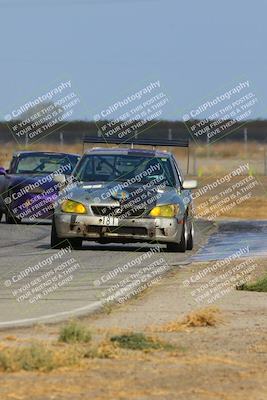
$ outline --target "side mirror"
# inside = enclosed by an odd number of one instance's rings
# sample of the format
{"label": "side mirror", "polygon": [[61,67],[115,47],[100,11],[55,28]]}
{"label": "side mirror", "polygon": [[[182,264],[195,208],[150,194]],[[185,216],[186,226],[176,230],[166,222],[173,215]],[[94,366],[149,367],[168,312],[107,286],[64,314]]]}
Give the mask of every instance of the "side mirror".
{"label": "side mirror", "polygon": [[196,189],[198,185],[197,181],[195,180],[185,180],[183,183],[183,189],[187,189],[188,190],[192,189]]}
{"label": "side mirror", "polygon": [[56,174],[58,175],[54,175],[53,180],[57,183],[62,184],[60,185],[65,185],[67,183],[66,176],[63,174]]}
{"label": "side mirror", "polygon": [[4,169],[6,168],[0,167],[0,175],[6,175],[7,173],[8,172]]}

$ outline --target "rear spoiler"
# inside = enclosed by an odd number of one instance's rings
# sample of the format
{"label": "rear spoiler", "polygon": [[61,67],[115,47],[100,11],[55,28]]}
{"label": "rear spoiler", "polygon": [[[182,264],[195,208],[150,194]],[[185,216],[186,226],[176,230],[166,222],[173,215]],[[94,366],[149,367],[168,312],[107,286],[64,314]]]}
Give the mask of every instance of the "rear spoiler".
{"label": "rear spoiler", "polygon": [[83,143],[97,143],[114,144],[118,144],[131,145],[132,148],[134,144],[135,145],[143,145],[157,147],[155,146],[160,146],[185,147],[189,147],[189,140],[167,139],[154,139],[140,138],[136,138],[132,137],[131,139],[125,140],[118,138],[116,138],[112,137],[107,139],[101,136],[85,136],[83,139]]}
{"label": "rear spoiler", "polygon": [[84,136],[83,141],[83,147],[85,143],[100,144],[111,144],[122,145],[122,144],[130,146],[132,149],[134,145],[140,145],[151,146],[154,148],[158,146],[177,147],[188,148],[187,173],[189,172],[189,164],[190,156],[189,145],[190,143],[188,139],[183,140],[179,139],[160,139],[150,138],[152,139],[132,137],[127,140],[115,137],[106,138],[102,136]]}

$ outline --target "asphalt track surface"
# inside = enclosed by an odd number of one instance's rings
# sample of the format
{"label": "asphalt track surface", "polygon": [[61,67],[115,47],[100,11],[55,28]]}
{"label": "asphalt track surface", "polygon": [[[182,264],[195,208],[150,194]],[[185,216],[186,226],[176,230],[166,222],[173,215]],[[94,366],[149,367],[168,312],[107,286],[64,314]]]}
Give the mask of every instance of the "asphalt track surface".
{"label": "asphalt track surface", "polygon": [[210,233],[214,228],[211,223],[198,221],[195,225],[196,235],[196,243],[195,250],[183,253],[167,253],[164,246],[160,246],[148,244],[115,244],[101,245],[94,242],[84,242],[82,249],[63,253],[49,247],[51,226],[49,222],[44,222],[33,225],[28,223],[17,225],[11,225],[1,221],[0,230],[0,328],[22,325],[28,325],[43,322],[52,322],[67,319],[74,316],[88,314],[113,301],[126,301],[129,295],[136,294],[136,290],[147,287],[150,283],[159,281],[164,274],[171,269],[190,263],[190,259],[195,252],[207,239]]}
{"label": "asphalt track surface", "polygon": [[88,314],[113,301],[127,301],[128,296],[132,296],[138,288],[145,288],[152,282],[159,282],[162,276],[170,270],[180,267],[184,268],[192,262],[218,260],[236,253],[240,249],[246,247],[250,250],[245,256],[267,257],[267,221],[223,221],[217,224],[217,230],[211,222],[197,221],[195,225],[196,231],[196,243],[195,250],[184,253],[167,253],[164,246],[145,244],[117,244],[101,245],[94,242],[84,242],[82,249],[63,253],[49,247],[51,225],[48,221],[35,225],[24,223],[20,225],[11,225],[1,222],[0,228],[0,328],[23,325],[29,325],[41,322],[53,322],[66,319],[75,316]]}

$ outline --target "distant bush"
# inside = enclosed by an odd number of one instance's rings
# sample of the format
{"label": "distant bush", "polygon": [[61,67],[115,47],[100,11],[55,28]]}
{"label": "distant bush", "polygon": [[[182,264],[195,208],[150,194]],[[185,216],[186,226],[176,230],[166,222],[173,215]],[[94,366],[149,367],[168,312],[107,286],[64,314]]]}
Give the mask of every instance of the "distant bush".
{"label": "distant bush", "polygon": [[163,343],[153,338],[145,336],[143,333],[131,333],[127,334],[119,335],[111,337],[110,341],[117,343],[121,348],[133,350],[139,350],[160,349],[170,349],[173,347],[169,344]]}
{"label": "distant bush", "polygon": [[244,284],[236,288],[239,290],[253,291],[260,292],[267,292],[267,277],[265,277],[261,279],[254,283],[246,284]]}
{"label": "distant bush", "polygon": [[89,330],[85,327],[74,321],[72,321],[69,323],[61,329],[59,337],[59,341],[67,343],[82,343],[80,342],[86,343],[90,341],[91,339],[91,334]]}
{"label": "distant bush", "polygon": [[17,371],[21,370],[30,371],[36,370],[45,371],[51,371],[54,367],[53,355],[51,351],[47,349],[41,344],[33,344],[29,346],[22,348],[8,348],[1,351],[0,356],[0,369],[4,371]]}

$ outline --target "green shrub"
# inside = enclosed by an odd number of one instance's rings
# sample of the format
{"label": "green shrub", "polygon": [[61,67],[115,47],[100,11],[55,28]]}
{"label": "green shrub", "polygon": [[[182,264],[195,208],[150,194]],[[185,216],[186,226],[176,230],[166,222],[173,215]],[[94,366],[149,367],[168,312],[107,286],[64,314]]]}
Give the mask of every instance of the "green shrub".
{"label": "green shrub", "polygon": [[128,333],[130,334],[125,334],[111,337],[111,341],[116,343],[122,348],[134,350],[138,350],[159,349],[169,349],[173,348],[170,344],[166,344],[154,339],[150,337],[146,337],[144,334],[140,333]]}
{"label": "green shrub", "polygon": [[72,321],[69,323],[61,329],[59,337],[59,341],[67,343],[86,343],[90,341],[91,339],[91,334],[89,330],[85,327],[81,325],[74,321]]}
{"label": "green shrub", "polygon": [[254,283],[246,284],[244,284],[236,288],[239,290],[253,291],[260,292],[267,292],[267,277],[263,278]]}

